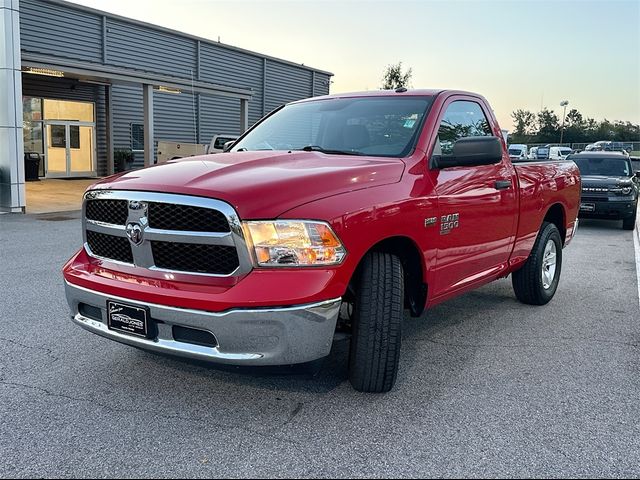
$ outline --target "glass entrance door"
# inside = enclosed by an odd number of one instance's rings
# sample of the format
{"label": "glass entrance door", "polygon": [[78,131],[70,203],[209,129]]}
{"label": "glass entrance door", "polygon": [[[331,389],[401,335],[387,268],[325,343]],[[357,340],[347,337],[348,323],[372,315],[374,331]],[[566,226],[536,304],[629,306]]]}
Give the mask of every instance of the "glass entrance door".
{"label": "glass entrance door", "polygon": [[95,176],[95,126],[81,123],[82,122],[59,122],[45,121],[46,129],[46,153],[47,177],[78,177]]}

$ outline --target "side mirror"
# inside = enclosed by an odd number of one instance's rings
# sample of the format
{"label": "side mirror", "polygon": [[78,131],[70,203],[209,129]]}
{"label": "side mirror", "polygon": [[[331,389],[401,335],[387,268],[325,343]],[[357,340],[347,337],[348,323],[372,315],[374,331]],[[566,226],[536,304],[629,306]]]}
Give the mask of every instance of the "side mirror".
{"label": "side mirror", "polygon": [[640,170],[636,170],[634,173],[634,177],[640,179]]}
{"label": "side mirror", "polygon": [[231,140],[226,142],[225,142],[223,146],[223,153],[225,153],[229,151],[233,146],[235,142],[235,140]]}
{"label": "side mirror", "polygon": [[501,162],[503,153],[502,146],[499,138],[482,136],[480,137],[468,137],[462,138],[454,143],[452,155],[439,155],[433,157],[433,166],[440,169],[461,166],[478,166],[495,164]]}

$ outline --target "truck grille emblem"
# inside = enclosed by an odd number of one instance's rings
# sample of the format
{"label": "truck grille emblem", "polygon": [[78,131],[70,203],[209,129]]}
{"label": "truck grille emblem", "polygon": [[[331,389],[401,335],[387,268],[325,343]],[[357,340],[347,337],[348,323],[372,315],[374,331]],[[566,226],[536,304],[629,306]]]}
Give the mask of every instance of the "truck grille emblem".
{"label": "truck grille emblem", "polygon": [[135,223],[129,223],[126,227],[126,232],[127,236],[133,244],[137,246],[143,243],[143,229],[139,224]]}

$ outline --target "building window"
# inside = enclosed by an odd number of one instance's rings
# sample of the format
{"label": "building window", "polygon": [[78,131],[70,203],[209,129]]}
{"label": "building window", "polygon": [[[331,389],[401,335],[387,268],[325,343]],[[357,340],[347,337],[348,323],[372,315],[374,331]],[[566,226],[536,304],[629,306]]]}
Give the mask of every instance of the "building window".
{"label": "building window", "polygon": [[144,124],[132,123],[131,126],[131,147],[133,151],[144,151]]}

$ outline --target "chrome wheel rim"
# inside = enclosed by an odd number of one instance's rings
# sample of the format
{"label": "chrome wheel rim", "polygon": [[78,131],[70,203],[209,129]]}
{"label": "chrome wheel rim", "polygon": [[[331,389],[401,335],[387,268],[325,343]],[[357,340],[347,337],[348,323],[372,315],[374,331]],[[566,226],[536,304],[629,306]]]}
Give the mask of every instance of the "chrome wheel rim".
{"label": "chrome wheel rim", "polygon": [[555,275],[557,263],[557,251],[555,242],[551,239],[549,239],[545,247],[543,257],[541,273],[542,284],[544,289],[549,289],[553,282]]}

